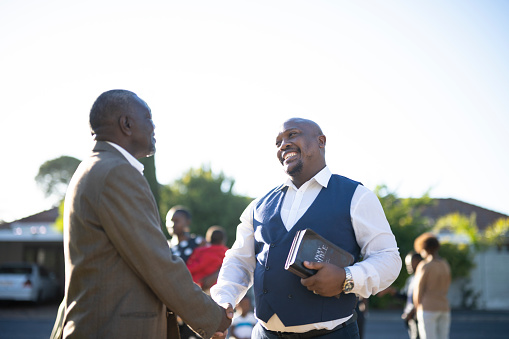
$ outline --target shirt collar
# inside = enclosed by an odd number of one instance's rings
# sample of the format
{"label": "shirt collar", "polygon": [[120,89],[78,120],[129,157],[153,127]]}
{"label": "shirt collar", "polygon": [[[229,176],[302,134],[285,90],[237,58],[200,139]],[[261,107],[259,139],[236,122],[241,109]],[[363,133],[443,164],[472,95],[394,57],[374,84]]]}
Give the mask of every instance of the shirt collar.
{"label": "shirt collar", "polygon": [[109,144],[118,150],[128,161],[131,165],[143,175],[144,167],[144,165],[140,162],[128,152],[120,146],[112,142],[108,141],[105,141]]}
{"label": "shirt collar", "polygon": [[[315,181],[322,186],[322,187],[327,188],[328,183],[332,175],[332,173],[327,165],[324,168],[308,181]],[[285,187],[290,187],[296,190],[297,190],[296,186],[294,184],[289,177],[281,188],[282,189]]]}

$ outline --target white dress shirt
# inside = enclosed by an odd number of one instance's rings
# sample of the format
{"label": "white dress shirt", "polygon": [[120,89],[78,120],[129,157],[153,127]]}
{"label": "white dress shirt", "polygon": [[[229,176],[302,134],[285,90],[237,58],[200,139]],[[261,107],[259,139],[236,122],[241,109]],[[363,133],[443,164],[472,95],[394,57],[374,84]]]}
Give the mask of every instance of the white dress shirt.
{"label": "white dress shirt", "polygon": [[118,150],[129,162],[136,169],[143,175],[144,167],[144,165],[122,147],[112,142],[109,141],[105,141],[109,144]]}
{"label": "white dress shirt", "polygon": [[[352,198],[350,211],[353,228],[357,242],[361,250],[360,254],[363,260],[349,267],[354,281],[354,289],[349,293],[355,293],[366,298],[390,286],[399,274],[402,264],[395,238],[377,196],[363,185],[358,185]],[[226,253],[217,283],[211,290],[212,298],[220,304],[229,303],[235,306],[245,294],[253,282],[253,274],[256,264],[254,248],[253,209],[259,199],[255,199],[245,210],[241,216],[234,245]],[[285,184],[288,188],[283,203],[281,211],[281,217],[287,230],[291,229],[307,210],[318,195],[322,188],[327,186],[332,174],[327,166],[298,189],[289,178]],[[332,329],[352,316],[327,322],[286,327],[275,313],[267,323],[260,321],[265,328],[274,331],[303,333],[314,329]]]}

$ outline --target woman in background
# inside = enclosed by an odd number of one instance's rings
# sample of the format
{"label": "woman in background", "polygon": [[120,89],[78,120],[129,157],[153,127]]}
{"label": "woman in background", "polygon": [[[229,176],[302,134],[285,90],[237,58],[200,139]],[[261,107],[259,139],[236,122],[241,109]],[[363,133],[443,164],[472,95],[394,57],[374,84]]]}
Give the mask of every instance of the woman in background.
{"label": "woman in background", "polygon": [[425,233],[416,238],[414,245],[415,251],[421,255],[423,259],[417,267],[415,275],[413,299],[417,314],[419,333],[421,339],[448,339],[451,320],[449,301],[447,295],[451,281],[451,273],[449,264],[443,259],[438,256],[438,251],[440,247],[438,239],[432,233]]}

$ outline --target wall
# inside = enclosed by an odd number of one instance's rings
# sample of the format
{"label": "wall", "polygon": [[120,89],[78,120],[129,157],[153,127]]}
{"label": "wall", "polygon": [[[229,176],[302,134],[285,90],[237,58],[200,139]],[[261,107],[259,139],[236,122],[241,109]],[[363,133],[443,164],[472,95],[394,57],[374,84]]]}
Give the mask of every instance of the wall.
{"label": "wall", "polygon": [[476,266],[472,271],[469,279],[461,279],[452,283],[449,294],[449,299],[453,308],[462,308],[466,306],[470,306],[482,310],[509,310],[509,251],[506,249],[499,250],[495,248],[491,248],[481,253],[478,253],[474,258]]}

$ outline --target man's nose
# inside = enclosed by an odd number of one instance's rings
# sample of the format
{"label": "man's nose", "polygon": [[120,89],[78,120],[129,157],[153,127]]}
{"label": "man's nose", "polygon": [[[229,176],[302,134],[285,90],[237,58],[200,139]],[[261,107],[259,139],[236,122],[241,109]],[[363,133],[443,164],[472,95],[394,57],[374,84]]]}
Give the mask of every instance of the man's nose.
{"label": "man's nose", "polygon": [[289,146],[290,142],[289,144],[288,140],[283,139],[281,142],[279,149],[281,150],[281,151],[286,149]]}

